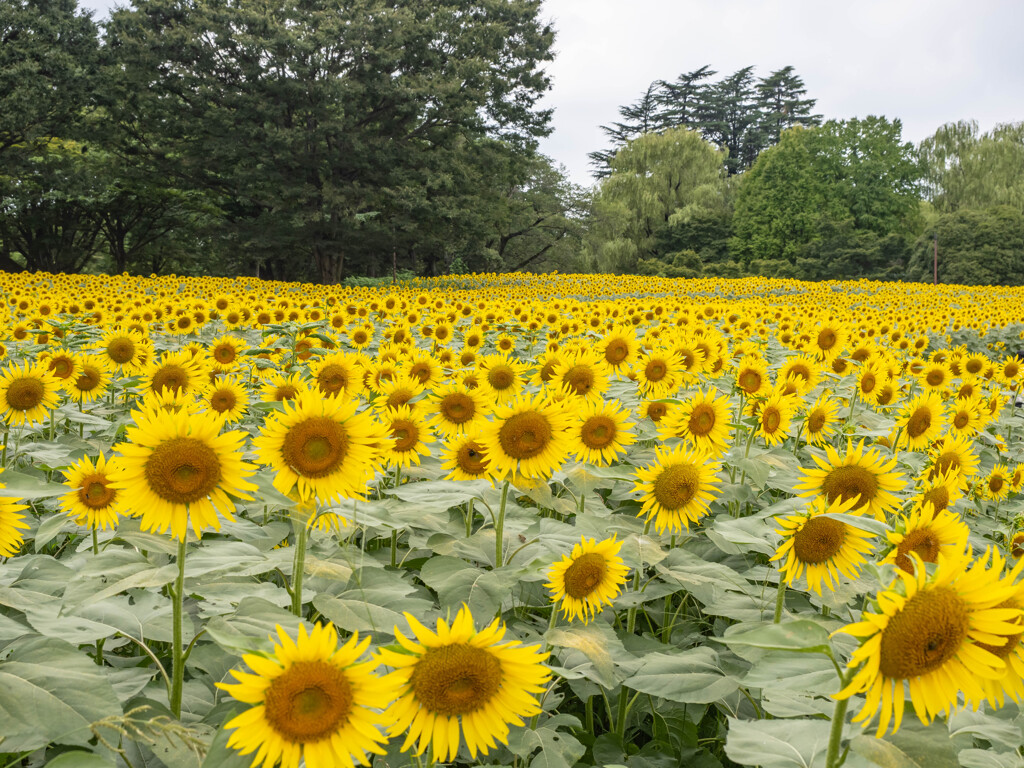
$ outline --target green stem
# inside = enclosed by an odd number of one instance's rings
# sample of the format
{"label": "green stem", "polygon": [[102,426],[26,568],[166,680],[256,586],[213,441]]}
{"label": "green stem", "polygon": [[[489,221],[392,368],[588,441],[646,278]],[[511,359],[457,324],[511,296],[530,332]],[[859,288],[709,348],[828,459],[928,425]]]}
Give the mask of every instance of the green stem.
{"label": "green stem", "polygon": [[98,546],[98,539],[97,530],[95,526],[92,529],[92,550],[94,555],[98,555],[99,551]]}
{"label": "green stem", "polygon": [[472,530],[475,513],[474,508],[474,498],[470,498],[467,503],[467,509],[465,517],[466,533],[467,538],[472,535]]}
{"label": "green stem", "polygon": [[594,713],[593,696],[588,696],[585,705],[585,726],[587,734],[594,734]]}
{"label": "green stem", "polygon": [[[628,690],[626,686],[622,685],[620,689],[617,713],[616,734],[623,740],[625,735],[626,719],[628,712],[627,702]],[[637,609],[637,605],[630,607],[627,613],[627,635],[633,635],[635,631]],[[634,571],[633,588],[634,592],[638,591],[640,572],[640,567]]]}
{"label": "green stem", "polygon": [[391,567],[397,567],[397,553],[398,531],[397,529],[393,529],[391,535]]}
{"label": "green stem", "polygon": [[[845,698],[837,701],[832,718],[829,741],[826,754],[826,768],[837,768],[839,761],[839,752],[843,729],[845,722],[849,698]],[[844,677],[843,684],[845,688],[846,681]]]}
{"label": "green stem", "polygon": [[297,617],[302,618],[302,589],[308,532],[307,522],[303,520],[296,520],[296,541],[292,580],[292,611]]}
{"label": "green stem", "polygon": [[504,554],[503,547],[503,530],[510,480],[506,479],[503,484],[499,509],[495,524],[496,545],[495,554],[495,569],[502,567]]}
{"label": "green stem", "polygon": [[180,719],[184,671],[182,651],[182,616],[184,585],[186,544],[184,536],[178,543],[177,559],[178,571],[173,594],[172,607],[172,681],[170,697],[170,708],[174,717]]}
{"label": "green stem", "polygon": [[777,592],[777,596],[774,613],[773,623],[777,624],[780,623],[783,611],[787,587],[780,575]]}

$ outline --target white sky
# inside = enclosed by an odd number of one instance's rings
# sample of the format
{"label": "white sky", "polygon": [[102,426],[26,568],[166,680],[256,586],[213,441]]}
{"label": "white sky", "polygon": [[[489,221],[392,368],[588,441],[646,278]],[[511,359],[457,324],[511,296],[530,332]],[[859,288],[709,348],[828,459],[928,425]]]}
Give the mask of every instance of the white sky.
{"label": "white sky", "polygon": [[[542,14],[556,26],[555,59],[548,68],[554,84],[544,103],[554,109],[553,134],[542,142],[541,150],[565,166],[576,183],[591,183],[586,153],[606,146],[599,126],[617,120],[617,106],[636,101],[653,79],[673,80],[679,74],[707,64],[723,75],[752,64],[759,76],[792,64],[826,119],[878,114],[903,120],[905,139],[917,142],[946,122],[974,118],[985,131],[997,123],[1024,119],[1024,0],[671,0],[544,0]],[[79,0],[81,5],[104,15],[115,0]]]}

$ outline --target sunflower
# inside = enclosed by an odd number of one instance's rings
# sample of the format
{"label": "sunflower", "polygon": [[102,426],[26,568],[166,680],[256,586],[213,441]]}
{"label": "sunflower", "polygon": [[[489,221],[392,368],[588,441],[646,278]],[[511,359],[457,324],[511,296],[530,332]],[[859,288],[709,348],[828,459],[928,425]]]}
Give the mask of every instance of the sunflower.
{"label": "sunflower", "polygon": [[817,469],[801,469],[803,477],[795,487],[804,492],[799,495],[804,497],[823,496],[830,503],[840,499],[858,498],[850,511],[856,514],[869,514],[884,522],[886,513],[896,508],[900,502],[895,494],[904,488],[903,474],[896,472],[897,460],[893,457],[887,458],[875,449],[866,449],[864,441],[860,441],[855,448],[848,442],[846,454],[842,456],[830,445],[825,445],[826,459],[813,456]]}
{"label": "sunflower", "polygon": [[478,361],[476,371],[479,377],[479,388],[482,394],[490,401],[500,403],[506,403],[516,397],[523,388],[526,366],[525,364],[508,356],[499,354],[485,356]]}
{"label": "sunflower", "polygon": [[780,368],[777,374],[777,381],[783,381],[792,380],[796,383],[798,394],[803,395],[813,389],[818,383],[821,373],[821,368],[819,363],[808,355],[789,357]]}
{"label": "sunflower", "polygon": [[659,399],[671,396],[678,388],[684,372],[685,367],[680,357],[667,351],[652,350],[651,352],[640,357],[634,362],[632,369],[639,389],[644,398]]}
{"label": "sunflower", "polygon": [[1006,464],[995,464],[989,474],[981,483],[981,494],[983,498],[999,501],[1007,497],[1012,486],[1011,474]]}
{"label": "sunflower", "polygon": [[322,398],[319,392],[304,390],[293,399],[285,401],[283,411],[272,414],[257,437],[252,441],[260,462],[271,467],[276,473],[274,488],[286,495],[295,489],[303,502],[313,497],[324,504],[340,496],[362,499],[375,475],[391,440],[385,429],[365,412],[357,412],[357,402],[338,397]]}
{"label": "sunflower", "polygon": [[164,532],[169,528],[174,538],[184,542],[189,522],[198,539],[206,528],[220,529],[218,511],[230,520],[235,507],[228,494],[248,500],[247,492],[257,488],[247,479],[256,469],[242,460],[244,433],[236,431],[219,434],[222,421],[214,415],[191,413],[187,410],[172,412],[162,411],[133,412],[135,423],[126,430],[129,443],[116,446],[122,469],[112,483],[129,512],[140,517],[142,530]]}
{"label": "sunflower", "polygon": [[879,713],[878,737],[884,736],[892,720],[894,733],[902,722],[907,687],[916,715],[927,725],[936,715],[957,709],[961,690],[969,700],[978,701],[985,695],[981,680],[1000,680],[1007,665],[986,647],[1004,645],[1008,638],[1019,635],[1021,610],[999,606],[1014,598],[1016,590],[1010,579],[1002,578],[997,568],[986,568],[987,555],[980,558],[970,567],[967,553],[950,558],[940,553],[936,570],[915,566],[913,574],[897,569],[899,581],[875,597],[879,613],[864,611],[862,621],[847,625],[840,631],[861,639],[861,644],[853,653],[848,667],[855,671],[850,683],[834,697],[841,700],[864,692],[867,700],[853,721],[868,723]]}
{"label": "sunflower", "polygon": [[0,413],[9,425],[19,426],[45,420],[50,410],[57,407],[59,400],[59,382],[47,369],[46,365],[42,363],[31,364],[27,363],[16,364],[6,369],[0,377]]}
{"label": "sunflower", "polygon": [[597,342],[595,346],[598,352],[609,366],[616,371],[623,370],[628,367],[635,357],[637,346],[635,334],[631,331],[625,329],[610,332]]}
{"label": "sunflower", "polygon": [[807,442],[820,447],[828,444],[835,433],[838,422],[838,414],[839,406],[838,402],[826,394],[822,394],[810,407],[807,411],[803,426],[803,432],[806,436]]}
{"label": "sunflower", "polygon": [[372,325],[365,325],[361,326],[356,326],[350,329],[347,333],[347,338],[351,346],[357,350],[361,351],[372,345],[374,334],[374,329]]}
{"label": "sunflower", "polygon": [[632,433],[632,423],[626,422],[627,414],[617,400],[599,402],[585,402],[577,412],[578,421],[571,428],[574,452],[581,461],[600,466],[610,465],[622,454],[626,453],[626,447],[633,444],[636,439]]}
{"label": "sunflower", "polygon": [[761,436],[768,446],[776,446],[786,439],[796,405],[796,396],[786,396],[781,392],[776,391],[764,400],[758,400],[751,403],[750,410],[757,421],[756,434]]}
{"label": "sunflower", "polygon": [[933,391],[946,389],[949,385],[953,377],[949,365],[943,362],[933,362],[926,365],[920,373],[918,377],[922,385],[928,390]]}
{"label": "sunflower", "polygon": [[925,474],[926,478],[933,479],[941,475],[950,474],[956,477],[960,488],[967,489],[970,478],[977,474],[979,467],[979,458],[973,451],[973,442],[971,438],[960,435],[946,435],[931,446],[928,458],[928,468]]}
{"label": "sunflower", "polygon": [[357,631],[340,648],[334,625],[316,624],[308,634],[304,625],[300,623],[296,642],[277,624],[279,643],[275,642],[272,655],[244,654],[243,660],[253,672],[231,671],[235,683],[215,683],[218,688],[251,707],[227,722],[225,728],[233,731],[227,745],[245,755],[256,752],[252,765],[275,766],[279,761],[284,768],[298,768],[300,762],[310,768],[354,767],[354,763],[369,764],[368,754],[385,754],[386,737],[378,730],[391,720],[380,712],[392,704],[399,692],[393,675],[377,676],[378,660],[358,663],[371,641],[368,637],[360,641]]}
{"label": "sunflower", "polygon": [[920,486],[915,493],[914,502],[916,508],[932,507],[936,513],[947,509],[962,496],[956,472],[951,470],[946,473],[920,479]]}
{"label": "sunflower", "polygon": [[596,351],[581,349],[567,356],[553,368],[550,386],[572,397],[577,397],[593,403],[599,403],[603,398],[603,394],[607,390],[612,369]]}
{"label": "sunflower", "polygon": [[847,343],[849,332],[843,324],[829,321],[821,323],[819,327],[812,332],[812,348],[823,361],[827,363],[831,361],[841,354]]}
{"label": "sunflower", "polygon": [[110,384],[112,375],[111,367],[108,358],[98,355],[83,355],[79,357],[80,369],[79,374],[74,381],[70,383],[66,389],[70,398],[76,402],[83,403],[90,403],[102,397],[106,392]]}
{"label": "sunflower", "polygon": [[877,390],[888,381],[889,377],[888,373],[877,360],[872,360],[864,363],[858,375],[857,392],[862,399],[874,401],[877,395]]}
{"label": "sunflower", "polygon": [[152,343],[138,331],[116,329],[106,333],[97,345],[97,351],[108,358],[110,362],[126,375],[132,375],[141,371],[152,353]]}
{"label": "sunflower", "polygon": [[385,426],[394,441],[385,453],[389,464],[403,468],[419,464],[421,456],[430,456],[430,450],[426,444],[435,441],[421,415],[408,405],[403,405],[387,411],[381,415]]}
{"label": "sunflower", "polygon": [[240,353],[248,346],[244,340],[231,335],[224,335],[210,342],[209,353],[214,363],[220,370],[231,371],[238,366]]}
{"label": "sunflower", "polygon": [[728,395],[721,395],[713,388],[703,392],[698,391],[694,396],[683,401],[658,422],[658,432],[663,439],[678,437],[709,454],[722,455],[728,447],[732,432],[729,399]]}
{"label": "sunflower", "polygon": [[303,379],[300,373],[286,375],[276,370],[271,372],[261,388],[261,398],[263,402],[282,402],[293,399],[308,389],[308,380]]}
{"label": "sunflower", "polygon": [[529,478],[549,477],[569,455],[571,448],[572,415],[563,402],[554,402],[539,395],[523,395],[506,405],[499,405],[493,415],[493,420],[482,426],[478,439],[488,458],[492,474],[500,479],[516,473]]}
{"label": "sunflower", "polygon": [[926,450],[942,432],[944,407],[939,394],[933,391],[928,391],[912,399],[903,407],[895,424],[900,431],[898,445],[905,446],[910,451]]}
{"label": "sunflower", "polygon": [[489,403],[479,390],[469,389],[456,382],[451,382],[430,393],[429,399],[424,407],[428,425],[444,437],[450,438],[470,432],[474,432],[485,423],[491,408]]}
{"label": "sunflower", "polygon": [[776,531],[783,539],[771,560],[785,560],[779,568],[780,577],[787,586],[806,572],[808,588],[821,595],[822,582],[831,592],[837,584],[839,574],[854,579],[874,548],[874,534],[827,515],[838,515],[848,512],[854,504],[854,499],[837,498],[830,502],[820,495],[812,501],[806,513],[777,519],[781,528]]}
{"label": "sunflower", "polygon": [[229,376],[230,377],[219,378],[216,382],[205,388],[202,394],[203,401],[209,411],[217,414],[227,423],[233,423],[239,421],[245,413],[248,405],[248,394],[242,383],[237,377]]}
{"label": "sunflower", "polygon": [[643,504],[638,516],[646,515],[653,521],[656,531],[660,534],[666,530],[673,534],[689,529],[689,525],[698,521],[707,514],[709,504],[718,494],[720,481],[716,476],[720,466],[718,462],[703,452],[682,446],[672,448],[664,447],[657,448],[654,465],[636,469],[635,492],[642,493]]}
{"label": "sunflower", "polygon": [[662,400],[642,400],[638,409],[638,416],[642,419],[648,419],[655,423],[659,423],[663,420],[669,417],[674,410],[678,406],[673,402]]}
{"label": "sunflower", "polygon": [[[0,556],[7,557],[14,557],[20,549],[24,538],[23,529],[28,529],[29,525],[24,522],[25,516],[17,513],[27,508],[27,505],[16,503],[22,499],[18,497],[0,494]],[[0,481],[0,491],[6,490],[6,485]],[[4,468],[0,468],[1,474]]]}
{"label": "sunflower", "polygon": [[356,398],[362,390],[362,371],[357,363],[357,358],[353,355],[340,352],[326,355],[309,366],[310,374],[312,379],[320,393],[328,397]]}
{"label": "sunflower", "polygon": [[47,369],[58,381],[61,387],[67,391],[80,373],[81,363],[75,354],[65,349],[47,350],[39,355],[38,361],[45,364]]}
{"label": "sunflower", "polygon": [[417,380],[424,388],[431,389],[441,383],[444,378],[444,368],[438,359],[426,352],[416,352],[406,363],[405,372],[408,376]]}
{"label": "sunflower", "polygon": [[754,397],[766,394],[771,389],[771,383],[768,373],[768,367],[764,360],[755,355],[747,355],[739,361],[736,367],[736,384],[746,397]]}
{"label": "sunflower", "polygon": [[476,631],[469,609],[463,605],[451,625],[438,618],[436,634],[409,614],[405,615],[415,639],[408,638],[395,627],[395,635],[405,654],[382,648],[378,653],[379,661],[395,670],[394,675],[401,685],[400,698],[384,712],[390,737],[408,731],[401,749],[406,750],[416,744],[416,754],[421,755],[430,744],[433,760],[441,762],[453,761],[464,739],[472,759],[508,742],[509,724],[523,726],[523,719],[541,712],[535,696],[543,691],[551,673],[543,664],[548,655],[537,646],[525,646],[515,641],[502,641],[506,630],[498,618],[480,632]]}
{"label": "sunflower", "polygon": [[99,454],[95,465],[89,457],[84,457],[65,470],[65,484],[71,491],[60,497],[60,505],[67,514],[75,518],[76,524],[95,529],[113,529],[117,526],[119,514],[125,514],[122,493],[114,487],[113,482],[118,470],[117,463],[113,461],[107,462],[103,454]]}
{"label": "sunflower", "polygon": [[483,448],[477,440],[475,433],[468,433],[456,437],[448,441],[442,450],[442,468],[449,471],[446,479],[460,481],[482,479],[487,478],[489,471],[489,463]]}
{"label": "sunflower", "polygon": [[158,361],[154,360],[145,367],[140,385],[143,390],[159,393],[166,389],[188,393],[197,392],[209,381],[205,367],[187,351],[165,352]]}
{"label": "sunflower", "polygon": [[626,579],[629,569],[618,554],[623,542],[619,541],[614,537],[598,542],[594,539],[583,538],[574,547],[571,553],[552,565],[547,572],[549,580],[545,587],[552,591],[552,602],[559,603],[563,615],[571,621],[577,619],[586,624],[619,594]]}
{"label": "sunflower", "polygon": [[1016,559],[1020,560],[1024,555],[1024,531],[1020,531],[1013,534],[1008,544],[1011,556]]}
{"label": "sunflower", "polygon": [[379,387],[378,396],[373,399],[372,407],[379,417],[383,417],[389,411],[408,405],[418,408],[418,401],[424,391],[424,387],[417,378],[401,373],[389,381],[382,381]]}
{"label": "sunflower", "polygon": [[947,510],[937,510],[932,503],[916,506],[909,515],[900,514],[893,530],[885,533],[892,548],[880,562],[890,562],[907,573],[914,573],[914,561],[909,554],[914,552],[923,563],[937,563],[940,552],[949,557],[955,557],[965,550],[970,530],[957,515]]}
{"label": "sunflower", "polygon": [[948,425],[950,433],[955,433],[972,436],[979,430],[982,423],[980,398],[976,395],[971,397],[958,397],[951,411],[948,415]]}

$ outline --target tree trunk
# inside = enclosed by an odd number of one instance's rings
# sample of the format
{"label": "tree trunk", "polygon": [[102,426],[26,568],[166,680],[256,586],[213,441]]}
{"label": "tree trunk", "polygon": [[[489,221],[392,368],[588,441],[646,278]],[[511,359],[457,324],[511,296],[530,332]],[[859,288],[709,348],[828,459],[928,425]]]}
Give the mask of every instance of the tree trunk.
{"label": "tree trunk", "polygon": [[313,256],[319,275],[321,284],[332,285],[340,283],[344,276],[344,253],[339,250],[334,250],[316,242],[313,246]]}

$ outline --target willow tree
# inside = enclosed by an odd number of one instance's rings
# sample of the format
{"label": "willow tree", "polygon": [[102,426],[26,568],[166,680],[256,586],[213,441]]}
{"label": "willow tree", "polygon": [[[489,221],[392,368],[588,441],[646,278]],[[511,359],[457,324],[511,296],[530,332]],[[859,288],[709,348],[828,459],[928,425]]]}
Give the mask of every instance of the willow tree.
{"label": "willow tree", "polygon": [[598,267],[606,270],[632,271],[640,259],[657,257],[658,235],[673,223],[722,205],[724,198],[724,153],[707,142],[695,131],[678,128],[659,133],[646,134],[630,142],[618,151],[611,162],[611,173],[601,184],[595,204],[591,247]]}

